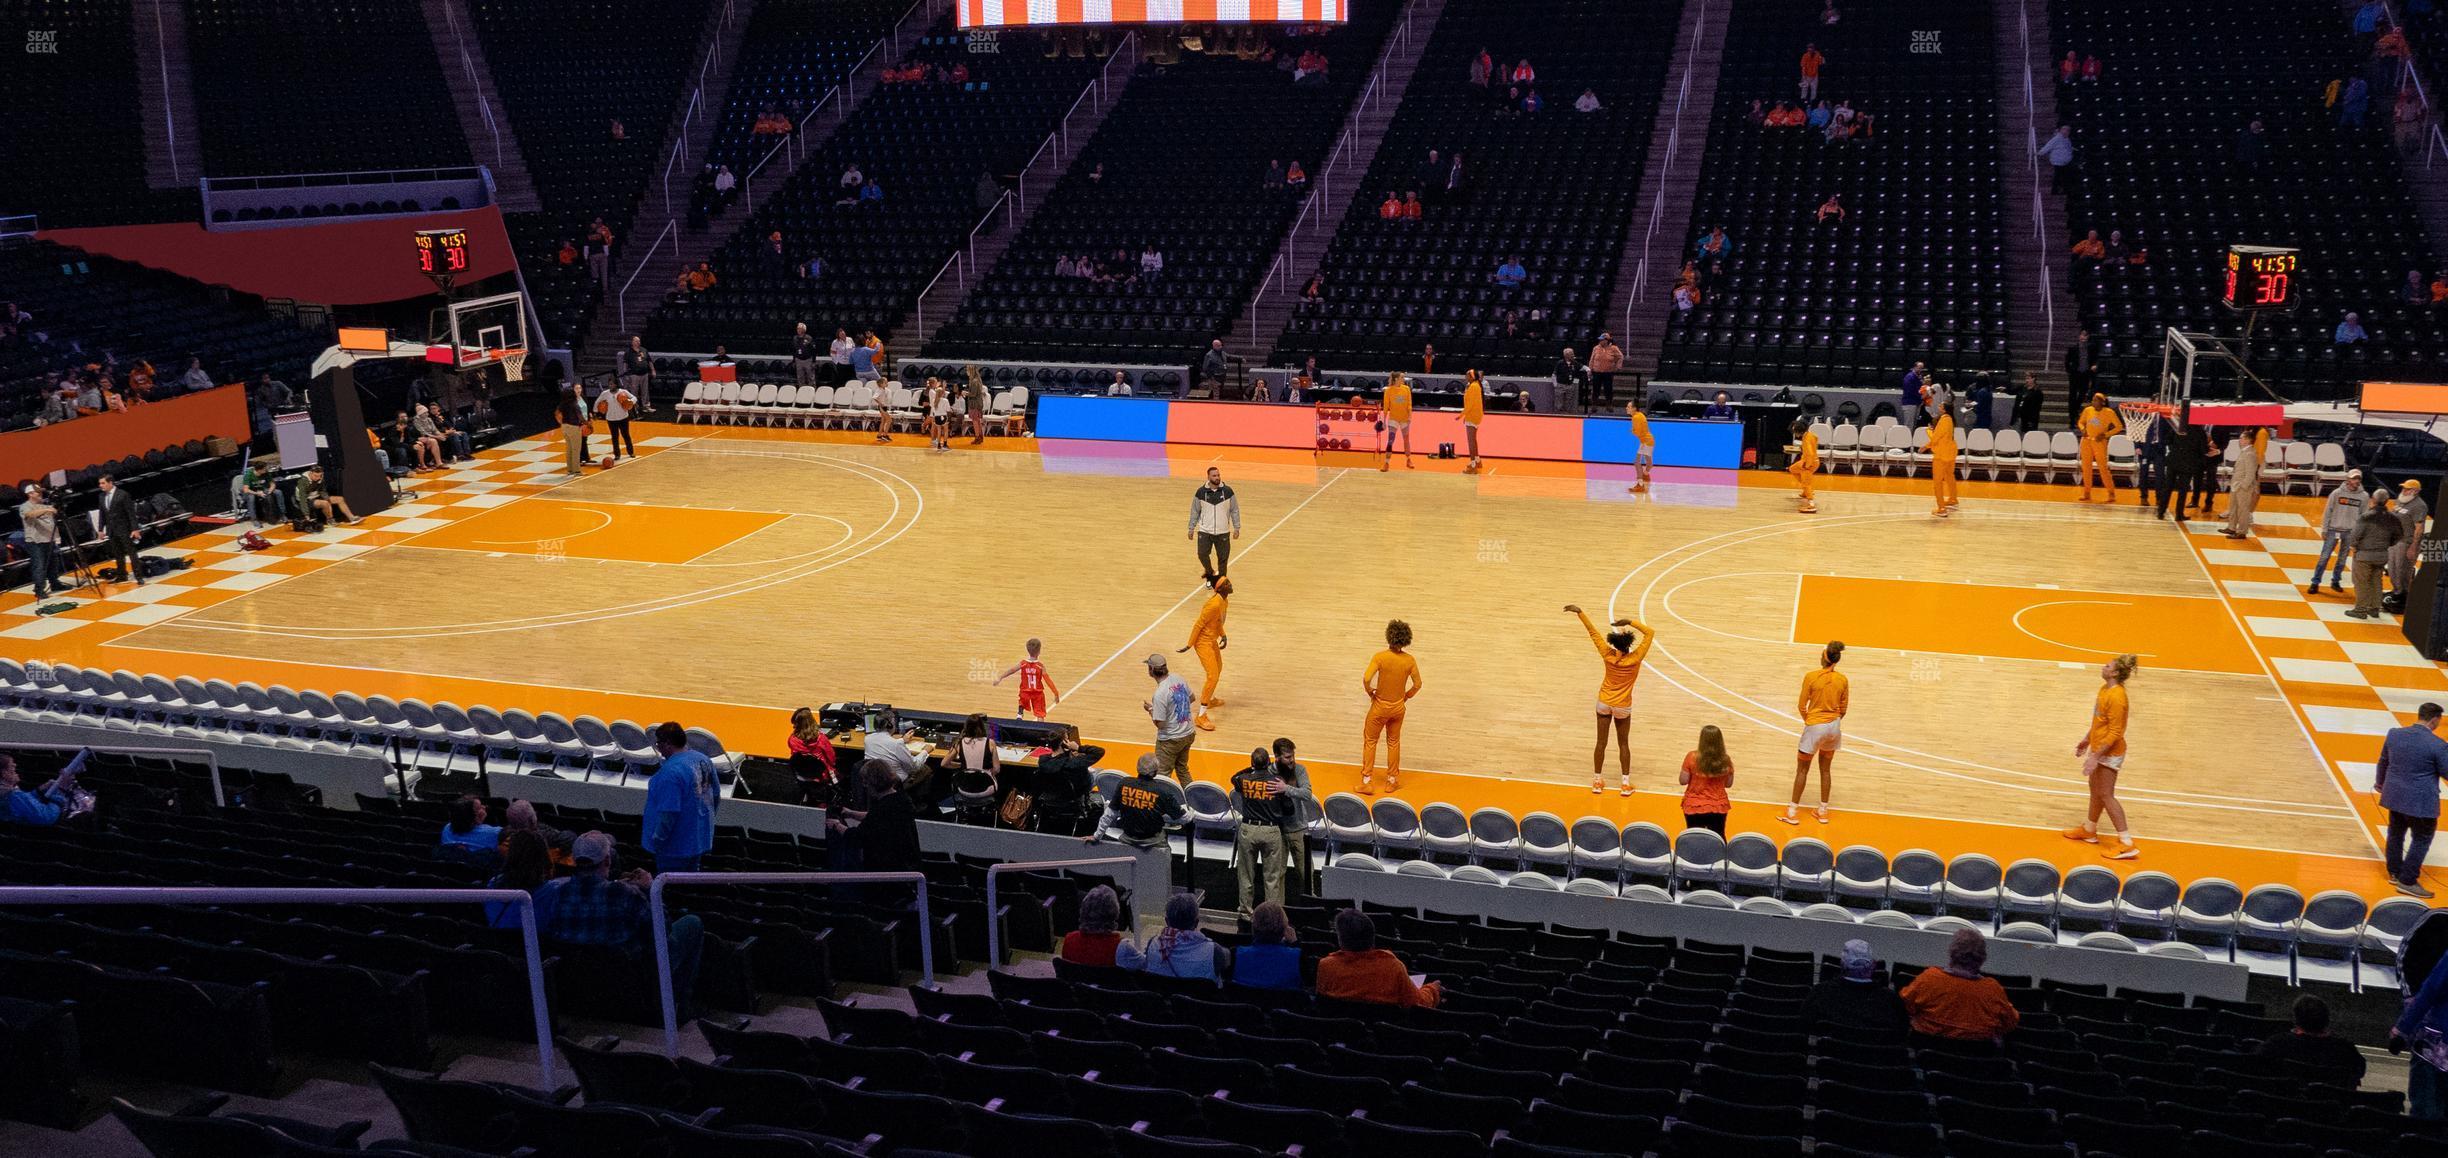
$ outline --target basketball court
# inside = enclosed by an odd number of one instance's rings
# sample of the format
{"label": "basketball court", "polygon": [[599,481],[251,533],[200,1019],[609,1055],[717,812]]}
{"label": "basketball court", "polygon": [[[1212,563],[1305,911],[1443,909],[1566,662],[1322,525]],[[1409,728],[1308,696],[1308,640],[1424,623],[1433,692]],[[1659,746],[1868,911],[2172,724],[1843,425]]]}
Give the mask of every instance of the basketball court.
{"label": "basketball court", "polygon": [[[51,620],[32,620],[20,594],[0,598],[0,653],[114,668],[706,725],[745,751],[777,751],[791,707],[841,699],[1007,714],[1015,695],[988,685],[1036,635],[1063,698],[1054,711],[1123,766],[1148,741],[1146,654],[1163,653],[1195,684],[1200,667],[1182,648],[1204,594],[1186,527],[1190,491],[1212,465],[1238,490],[1243,512],[1217,729],[1198,738],[1200,773],[1220,778],[1277,735],[1294,739],[1328,791],[1354,783],[1364,701],[1358,679],[1391,617],[1411,623],[1424,682],[1403,733],[1404,798],[1655,820],[1679,827],[1674,771],[1703,723],[1723,727],[1737,768],[1735,828],[2079,863],[2096,853],[2054,835],[2084,804],[2072,748],[2086,726],[2101,660],[2140,653],[2124,791],[2150,869],[2377,890],[2369,806],[2345,793],[2383,731],[2448,680],[2389,651],[2385,677],[2340,680],[2386,649],[2384,634],[2301,598],[2305,500],[2265,500],[2262,538],[2243,553],[2205,524],[2188,536],[2133,505],[2078,504],[2071,487],[1967,482],[1960,516],[1931,518],[1925,482],[1825,477],[1819,515],[1798,517],[1781,473],[1662,472],[1654,494],[1631,495],[1624,467],[1498,462],[1476,477],[1445,460],[1380,473],[1370,455],[996,440],[988,450],[935,454],[854,432],[639,426],[645,457],[566,481],[558,441],[517,443],[418,482],[419,500],[365,521],[241,556],[224,533],[186,541],[198,568]],[[1635,798],[1587,792],[1598,659],[1564,604],[1641,619],[1658,633],[1632,717]],[[1853,694],[1830,826],[1775,824],[1791,781],[1797,685],[1827,639],[1845,639]]]}

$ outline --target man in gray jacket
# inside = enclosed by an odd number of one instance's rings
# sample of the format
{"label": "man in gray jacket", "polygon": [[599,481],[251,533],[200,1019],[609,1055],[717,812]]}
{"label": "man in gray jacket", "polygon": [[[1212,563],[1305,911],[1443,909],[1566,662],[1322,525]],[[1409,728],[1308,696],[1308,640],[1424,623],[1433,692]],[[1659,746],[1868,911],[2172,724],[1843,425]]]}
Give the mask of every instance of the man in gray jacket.
{"label": "man in gray jacket", "polygon": [[2350,470],[2343,483],[2332,492],[2325,504],[2320,524],[2322,543],[2306,594],[2318,595],[2323,571],[2329,571],[2331,590],[2337,594],[2346,594],[2343,584],[2352,554],[2346,544],[2370,499],[2362,484],[2360,470]]}
{"label": "man in gray jacket", "polygon": [[2390,588],[2403,600],[2410,592],[2429,511],[2418,481],[2409,477],[2403,481],[2397,496],[2396,509],[2404,534],[2389,562]]}
{"label": "man in gray jacket", "polygon": [[1232,541],[1241,536],[1241,520],[1237,497],[1231,488],[1222,482],[1220,470],[1211,466],[1206,473],[1206,485],[1195,492],[1189,518],[1188,531],[1195,543],[1204,579],[1210,583],[1227,573]]}
{"label": "man in gray jacket", "polygon": [[2386,495],[2375,494],[2349,537],[2348,546],[2352,553],[2356,605],[2345,615],[2359,619],[2379,618],[2385,573],[2396,546],[2403,539],[2404,527]]}
{"label": "man in gray jacket", "polygon": [[2418,709],[2418,723],[2390,730],[2385,737],[2375,769],[2374,789],[2389,818],[2384,852],[2386,868],[2397,891],[2420,899],[2435,895],[2420,884],[2420,874],[2436,829],[2440,806],[2441,778],[2448,775],[2448,744],[2433,732],[2443,713],[2439,703],[2423,703]]}

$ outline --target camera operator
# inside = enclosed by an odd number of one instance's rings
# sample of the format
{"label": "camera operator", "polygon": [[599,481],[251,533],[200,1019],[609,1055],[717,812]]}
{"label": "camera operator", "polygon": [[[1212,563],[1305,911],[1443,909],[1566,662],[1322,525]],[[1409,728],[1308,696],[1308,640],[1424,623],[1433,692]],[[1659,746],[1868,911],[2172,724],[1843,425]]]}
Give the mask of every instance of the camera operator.
{"label": "camera operator", "polygon": [[25,489],[25,501],[17,508],[23,524],[22,537],[30,559],[34,597],[38,602],[48,597],[55,588],[53,581],[57,573],[57,553],[59,546],[58,509],[50,503],[44,488],[37,484],[28,484]]}
{"label": "camera operator", "polygon": [[93,752],[87,748],[79,751],[56,777],[38,789],[24,789],[13,758],[0,753],[0,823],[34,826],[52,826],[93,809],[93,796],[78,789],[76,779]]}

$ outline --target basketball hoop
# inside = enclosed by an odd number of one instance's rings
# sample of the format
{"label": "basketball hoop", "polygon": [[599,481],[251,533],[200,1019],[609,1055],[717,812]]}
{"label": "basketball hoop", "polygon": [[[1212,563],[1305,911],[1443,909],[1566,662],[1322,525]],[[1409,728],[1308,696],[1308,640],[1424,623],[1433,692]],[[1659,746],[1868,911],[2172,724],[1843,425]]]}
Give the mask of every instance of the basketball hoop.
{"label": "basketball hoop", "polygon": [[2177,417],[2177,407],[2172,403],[2148,399],[2119,401],[2116,405],[2125,420],[2125,425],[2129,433],[2146,430],[2152,422],[2164,420],[2172,424]]}
{"label": "basketball hoop", "polygon": [[505,350],[499,356],[499,360],[504,369],[506,381],[521,382],[525,381],[525,366],[527,359],[527,352],[523,350]]}

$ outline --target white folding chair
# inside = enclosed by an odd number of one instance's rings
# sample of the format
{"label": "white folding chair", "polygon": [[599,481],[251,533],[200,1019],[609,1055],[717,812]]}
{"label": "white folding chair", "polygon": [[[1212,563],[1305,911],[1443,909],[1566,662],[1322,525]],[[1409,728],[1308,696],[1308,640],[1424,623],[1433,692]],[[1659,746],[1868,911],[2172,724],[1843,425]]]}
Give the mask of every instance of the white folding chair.
{"label": "white folding chair", "polygon": [[2062,430],[2052,433],[2048,444],[2049,456],[2049,467],[2052,475],[2076,475],[2080,469],[2080,438],[2071,430]]}
{"label": "white folding chair", "polygon": [[1974,469],[1986,469],[1990,480],[1994,481],[1997,473],[1996,432],[1987,428],[1978,428],[1968,432],[1963,439],[1960,457],[1963,475],[1968,477]]}

